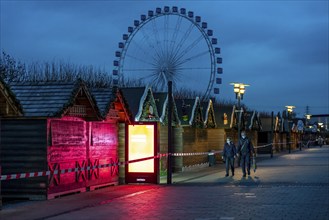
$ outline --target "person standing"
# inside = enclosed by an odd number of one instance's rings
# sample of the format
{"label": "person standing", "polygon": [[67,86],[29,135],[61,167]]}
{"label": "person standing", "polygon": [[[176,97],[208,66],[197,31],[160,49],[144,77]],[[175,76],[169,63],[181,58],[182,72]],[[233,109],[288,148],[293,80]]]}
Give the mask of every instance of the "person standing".
{"label": "person standing", "polygon": [[236,154],[237,153],[236,148],[234,144],[231,140],[232,139],[228,137],[226,143],[225,142],[224,147],[222,159],[226,160],[225,161],[226,169],[226,177],[229,176],[229,168],[231,168],[232,176],[234,176],[234,161]]}
{"label": "person standing", "polygon": [[249,176],[250,174],[251,158],[255,152],[254,148],[251,141],[249,139],[246,135],[246,133],[247,132],[243,131],[241,133],[241,138],[239,141],[237,148],[237,155],[240,156],[241,160],[241,165],[243,176],[244,177],[246,177],[246,170]]}

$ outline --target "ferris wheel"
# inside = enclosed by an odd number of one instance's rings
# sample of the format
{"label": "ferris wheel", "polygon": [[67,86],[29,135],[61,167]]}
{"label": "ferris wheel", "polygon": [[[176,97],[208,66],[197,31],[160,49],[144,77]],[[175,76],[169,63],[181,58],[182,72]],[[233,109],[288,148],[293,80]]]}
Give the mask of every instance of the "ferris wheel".
{"label": "ferris wheel", "polygon": [[118,50],[114,52],[116,58],[113,62],[113,83],[119,86],[123,86],[127,80],[150,85],[158,91],[166,91],[168,81],[172,81],[174,90],[178,91],[184,89],[197,92],[203,95],[202,99],[206,99],[215,94],[219,94],[219,90],[218,86],[221,82],[222,68],[218,65],[222,63],[222,58],[216,56],[220,53],[220,49],[217,45],[217,38],[213,37],[213,30],[208,29],[208,24],[201,20],[201,16],[194,16],[194,12],[188,11],[184,8],[172,7],[165,6],[164,8],[156,8],[155,11],[149,10],[147,15],[142,14],[139,20],[134,20],[133,25],[128,27],[128,32],[122,35],[122,41],[118,43]]}

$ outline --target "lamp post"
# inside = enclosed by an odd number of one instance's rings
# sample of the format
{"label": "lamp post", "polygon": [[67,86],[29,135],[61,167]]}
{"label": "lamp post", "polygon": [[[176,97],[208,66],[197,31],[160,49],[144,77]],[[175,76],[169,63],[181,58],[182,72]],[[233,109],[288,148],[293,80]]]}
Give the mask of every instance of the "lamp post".
{"label": "lamp post", "polygon": [[236,112],[240,113],[239,114],[238,127],[238,144],[240,140],[241,119],[241,112],[242,112],[240,104],[241,100],[242,100],[245,93],[245,87],[250,86],[250,85],[242,83],[238,83],[234,82],[229,84],[234,86],[234,92],[236,96],[237,101],[238,99],[238,104]]}
{"label": "lamp post", "polygon": [[287,116],[288,122],[288,126],[289,130],[287,139],[288,143],[288,147],[289,153],[291,153],[291,149],[290,136],[290,131],[289,120],[292,114],[293,110],[295,107],[296,106],[285,106],[287,109],[288,114]]}

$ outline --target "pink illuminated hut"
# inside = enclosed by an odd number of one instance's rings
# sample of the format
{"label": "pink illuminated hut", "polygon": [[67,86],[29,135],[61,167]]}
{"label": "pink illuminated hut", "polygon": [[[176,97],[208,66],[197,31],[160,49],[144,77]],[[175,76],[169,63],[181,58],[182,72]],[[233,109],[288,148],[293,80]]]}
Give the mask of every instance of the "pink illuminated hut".
{"label": "pink illuminated hut", "polygon": [[[10,85],[12,91],[21,104],[24,114],[20,117],[7,117],[2,119],[1,134],[1,145],[2,149],[1,160],[4,174],[12,174],[45,171],[50,171],[50,175],[37,177],[7,180],[3,182],[2,189],[3,196],[12,198],[17,197],[33,200],[48,199],[70,193],[86,191],[97,185],[115,181],[117,177],[113,178],[105,175],[99,169],[85,169],[89,167],[118,160],[114,152],[117,147],[115,130],[112,122],[106,122],[101,115],[94,99],[85,85],[81,80],[75,83],[47,82],[17,82]],[[112,158],[106,161],[101,160],[105,157]],[[115,174],[115,171],[107,171]]]}
{"label": "pink illuminated hut", "polygon": [[[94,126],[100,131],[95,133],[91,135],[95,139],[93,143],[100,142],[91,148],[89,157],[96,165],[100,164],[104,164],[119,163],[119,133],[118,124],[121,122],[130,122],[123,102],[123,98],[116,88],[92,88],[91,92],[96,101],[98,107],[104,120],[100,122],[93,122]],[[119,166],[113,166],[109,168],[102,168],[97,170],[98,174],[94,176],[93,184],[93,188],[107,185],[112,184],[119,184]]]}

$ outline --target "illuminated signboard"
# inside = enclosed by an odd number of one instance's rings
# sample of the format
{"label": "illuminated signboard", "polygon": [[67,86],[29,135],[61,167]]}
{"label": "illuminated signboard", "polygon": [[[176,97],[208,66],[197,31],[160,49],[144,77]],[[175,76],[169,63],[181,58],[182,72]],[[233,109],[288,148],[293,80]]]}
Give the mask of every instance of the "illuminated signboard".
{"label": "illuminated signboard", "polygon": [[[154,147],[155,142],[154,137],[155,139],[155,126],[148,124],[139,124],[135,125],[128,125],[128,161],[132,160],[149,157],[154,156],[155,152],[155,145]],[[128,172],[133,173],[154,173],[155,170],[154,165],[154,159],[144,161],[128,164]]]}

